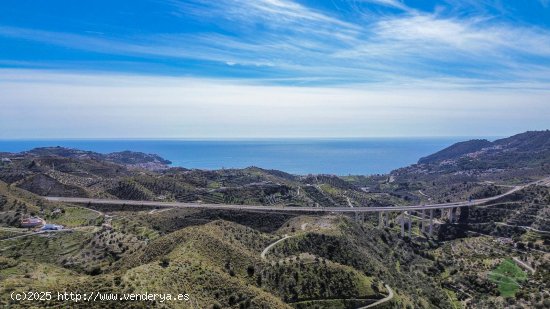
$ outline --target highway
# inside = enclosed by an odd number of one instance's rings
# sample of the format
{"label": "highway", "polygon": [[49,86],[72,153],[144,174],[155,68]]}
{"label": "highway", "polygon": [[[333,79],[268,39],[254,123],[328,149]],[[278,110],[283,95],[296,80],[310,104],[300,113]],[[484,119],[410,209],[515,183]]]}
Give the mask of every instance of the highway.
{"label": "highway", "polygon": [[137,206],[158,207],[181,208],[215,209],[220,210],[251,210],[258,211],[311,212],[357,213],[374,212],[396,212],[411,210],[445,209],[449,208],[468,207],[485,204],[516,192],[530,185],[546,185],[550,184],[550,176],[543,179],[523,185],[514,187],[510,190],[502,194],[492,197],[467,201],[432,204],[406,205],[375,207],[293,207],[278,205],[280,206],[244,205],[218,204],[211,204],[195,202],[189,203],[177,202],[144,201],[109,199],[86,198],[64,197],[44,197],[47,201],[83,204],[120,205]]}

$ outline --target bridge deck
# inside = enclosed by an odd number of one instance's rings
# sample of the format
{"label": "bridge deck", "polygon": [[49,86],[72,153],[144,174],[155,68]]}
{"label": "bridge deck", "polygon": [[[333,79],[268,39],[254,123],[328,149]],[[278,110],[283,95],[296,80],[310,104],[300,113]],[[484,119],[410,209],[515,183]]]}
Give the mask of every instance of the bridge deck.
{"label": "bridge deck", "polygon": [[278,205],[280,206],[244,205],[217,204],[173,202],[147,201],[107,199],[84,198],[64,197],[45,197],[46,200],[52,201],[83,204],[123,205],[157,207],[186,208],[218,209],[231,210],[279,211],[314,212],[362,213],[369,212],[396,212],[411,210],[445,209],[449,208],[466,207],[485,204],[511,194],[528,186],[536,184],[541,185],[546,185],[550,180],[550,176],[521,186],[516,186],[504,193],[493,197],[468,201],[433,204],[411,205],[388,206],[382,207],[293,207]]}

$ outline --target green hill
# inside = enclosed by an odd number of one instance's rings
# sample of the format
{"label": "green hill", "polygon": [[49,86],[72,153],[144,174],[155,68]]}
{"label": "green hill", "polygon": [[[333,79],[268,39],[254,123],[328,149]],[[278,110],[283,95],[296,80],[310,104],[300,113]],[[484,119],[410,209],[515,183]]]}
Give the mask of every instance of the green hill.
{"label": "green hill", "polygon": [[[357,309],[388,296],[390,287],[394,297],[379,308],[546,308],[549,272],[550,189],[543,185],[532,185],[486,205],[456,209],[457,222],[451,222],[439,211],[435,211],[434,235],[430,239],[421,233],[417,223],[413,222],[412,237],[401,237],[397,213],[390,214],[390,224],[381,230],[375,213],[359,220],[335,214],[302,216],[295,212],[236,211],[204,209],[174,209],[120,205],[76,205],[46,201],[39,195],[86,196],[99,198],[268,205],[332,207],[366,207],[461,201],[498,195],[518,185],[550,175],[548,136],[546,132],[529,132],[492,142],[476,141],[461,143],[421,160],[420,164],[398,169],[387,175],[337,177],[330,175],[294,175],[256,167],[210,171],[168,167],[169,162],[155,155],[127,152],[106,155],[60,147],[42,148],[16,154],[2,153],[11,159],[0,164],[0,305],[7,308],[49,307],[106,308],[303,308]],[[187,294],[190,299],[182,301],[100,301],[72,303],[23,301],[10,300],[10,293],[24,291],[68,291],[82,293],[156,293]],[[43,232],[19,227],[22,219],[30,216],[40,217],[48,223],[63,225],[62,231]]]}

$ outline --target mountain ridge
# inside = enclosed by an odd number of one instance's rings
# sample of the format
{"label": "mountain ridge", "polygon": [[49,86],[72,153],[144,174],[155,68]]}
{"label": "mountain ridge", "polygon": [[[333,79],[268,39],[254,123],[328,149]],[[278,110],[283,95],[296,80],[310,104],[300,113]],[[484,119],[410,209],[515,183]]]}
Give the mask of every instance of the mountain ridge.
{"label": "mountain ridge", "polygon": [[456,143],[433,154],[423,157],[418,160],[418,164],[424,164],[439,163],[446,160],[456,160],[462,157],[478,158],[480,156],[495,154],[512,151],[513,150],[521,152],[550,151],[550,130],[544,131],[529,131],[493,141],[493,143],[485,139],[475,139]]}

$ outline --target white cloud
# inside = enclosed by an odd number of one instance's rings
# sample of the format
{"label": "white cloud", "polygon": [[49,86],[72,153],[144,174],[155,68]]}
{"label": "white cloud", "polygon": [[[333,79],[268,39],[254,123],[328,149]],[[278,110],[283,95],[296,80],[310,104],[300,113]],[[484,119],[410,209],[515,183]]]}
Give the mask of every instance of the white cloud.
{"label": "white cloud", "polygon": [[404,3],[398,0],[360,0],[358,1],[372,3],[380,5],[385,6],[396,8],[406,11],[412,11],[412,9],[404,4]]}
{"label": "white cloud", "polygon": [[[80,34],[7,27],[0,27],[0,36],[24,39],[76,49],[108,54],[143,57],[147,59],[192,60],[215,62],[225,69],[247,70],[250,76],[259,75],[279,81],[322,82],[337,84],[365,82],[396,82],[412,79],[470,78],[472,82],[480,81],[531,84],[550,82],[547,63],[550,59],[550,30],[497,21],[482,14],[446,15],[410,9],[404,2],[396,0],[360,0],[354,1],[404,9],[398,14],[383,14],[374,19],[351,18],[343,19],[334,12],[330,14],[289,0],[242,0],[212,1],[202,0],[182,1],[170,0],[171,5],[184,19],[193,17],[226,29],[225,33],[180,33],[176,32],[110,37],[104,34],[86,33]],[[480,4],[474,0],[464,4],[469,6],[500,7],[501,1],[485,0]]]}
{"label": "white cloud", "polygon": [[176,78],[150,76],[64,73],[50,71],[4,70],[0,71],[0,108],[4,117],[0,127],[0,138],[43,137],[151,137],[176,138],[205,137],[215,138],[228,137],[292,137],[309,136],[332,137],[462,135],[501,135],[529,129],[545,129],[550,115],[550,87],[538,87],[546,90],[518,90],[520,85],[514,85],[509,89],[483,85],[476,88],[465,81],[412,81],[408,84],[364,84],[345,87],[294,87],[248,84],[235,80]]}
{"label": "white cloud", "polygon": [[195,15],[202,19],[208,18],[217,19],[226,19],[238,22],[247,25],[256,23],[261,20],[266,21],[266,25],[273,27],[285,27],[289,25],[299,28],[309,28],[310,25],[314,24],[324,29],[337,26],[340,31],[352,31],[360,29],[357,25],[342,20],[319,11],[313,10],[294,1],[286,0],[234,0],[220,1],[198,0],[186,1],[171,0],[167,1],[179,10],[179,14],[186,15]]}
{"label": "white cloud", "polygon": [[541,30],[500,25],[487,24],[483,19],[473,18],[466,20],[461,20],[449,18],[438,18],[436,15],[425,15],[388,19],[377,23],[376,32],[379,36],[389,39],[408,42],[417,45],[426,44],[433,48],[440,44],[444,46],[467,52],[516,50],[526,53],[550,56],[550,32]]}

